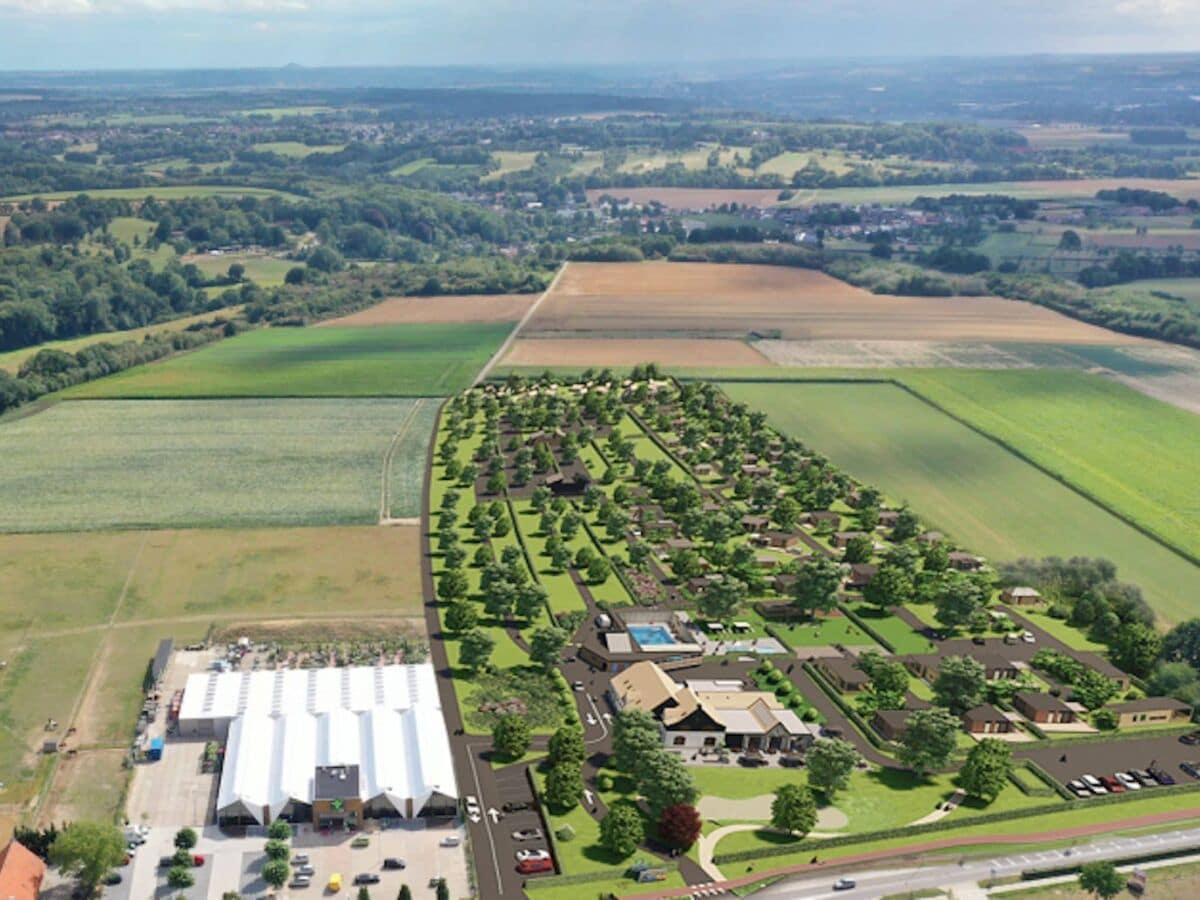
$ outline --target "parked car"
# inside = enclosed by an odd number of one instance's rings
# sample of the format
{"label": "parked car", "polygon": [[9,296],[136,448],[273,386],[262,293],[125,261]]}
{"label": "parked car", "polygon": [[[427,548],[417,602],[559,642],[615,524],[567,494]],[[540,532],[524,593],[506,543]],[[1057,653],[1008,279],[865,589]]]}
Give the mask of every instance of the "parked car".
{"label": "parked car", "polygon": [[1149,774],[1159,785],[1168,786],[1176,784],[1176,782],[1172,775],[1161,769],[1158,768],[1148,769]]}
{"label": "parked car", "polygon": [[308,854],[295,854],[292,859],[292,866],[301,866],[308,865],[310,861]]}
{"label": "parked car", "polygon": [[296,874],[291,880],[288,885],[291,889],[306,888],[311,885],[311,880],[310,876]]}
{"label": "parked car", "polygon": [[1067,787],[1078,797],[1086,797],[1091,796],[1091,792],[1087,785],[1081,781],[1077,780],[1068,783]]}
{"label": "parked car", "polygon": [[1035,643],[1035,636],[1032,632],[1028,631],[1024,631],[1021,636],[1021,640],[1026,643]]}
{"label": "parked car", "polygon": [[1084,774],[1081,779],[1092,793],[1098,795],[1110,793],[1105,785],[1096,776],[1089,774]]}
{"label": "parked car", "polygon": [[445,847],[458,847],[461,843],[461,836],[457,834],[449,834],[442,838],[440,842],[440,846]]}
{"label": "parked car", "polygon": [[544,859],[534,859],[522,861],[517,864],[517,871],[522,874],[533,874],[553,871],[553,863],[548,857]]}
{"label": "parked car", "polygon": [[175,866],[175,860],[174,856],[164,856],[160,858],[158,865],[162,868],[171,868]]}
{"label": "parked car", "polygon": [[316,874],[313,866],[307,863],[302,863],[294,868],[295,874],[310,877]]}
{"label": "parked car", "polygon": [[584,685],[582,681],[577,681],[572,682],[572,689],[577,692],[580,692],[584,690]]}
{"label": "parked car", "polygon": [[122,876],[119,872],[113,871],[107,874],[104,879],[104,884],[110,886],[118,885],[123,881]]}
{"label": "parked car", "polygon": [[986,645],[986,639],[982,636],[977,635],[972,638],[972,643],[978,646],[982,646]]}
{"label": "parked car", "polygon": [[804,758],[799,756],[789,755],[780,756],[779,762],[780,766],[792,768],[804,767]]}
{"label": "parked car", "polygon": [[1147,770],[1130,770],[1130,774],[1134,776],[1143,786],[1148,787],[1156,786],[1158,783]]}
{"label": "parked car", "polygon": [[468,817],[473,817],[477,818],[481,816],[481,809],[477,798],[473,796],[466,796],[464,799],[464,806]]}
{"label": "parked car", "polygon": [[518,850],[515,855],[518,862],[530,860],[546,859],[550,859],[550,855],[548,851],[544,849],[537,849],[533,850]]}
{"label": "parked car", "polygon": [[512,832],[512,839],[516,841],[523,841],[538,840],[543,838],[543,834],[540,828],[526,828]]}
{"label": "parked car", "polygon": [[1101,783],[1112,793],[1121,793],[1125,792],[1125,786],[1113,776],[1101,776]]}
{"label": "parked car", "polygon": [[196,867],[200,867],[204,865],[205,861],[205,856],[197,854],[192,857],[192,864]]}
{"label": "parked car", "polygon": [[354,878],[354,885],[363,885],[376,884],[380,882],[380,875],[373,873],[357,873]]}
{"label": "parked car", "polygon": [[503,804],[502,807],[502,811],[506,813],[510,813],[527,810],[533,807],[529,801],[511,801]]}
{"label": "parked car", "polygon": [[1185,745],[1196,745],[1200,744],[1200,731],[1185,734],[1180,736],[1178,740]]}
{"label": "parked car", "polygon": [[855,880],[847,878],[840,878],[833,884],[833,890],[838,891],[842,891],[854,889],[856,886]]}
{"label": "parked car", "polygon": [[1200,763],[1196,762],[1185,762],[1180,764],[1180,769],[1191,777],[1200,779]]}
{"label": "parked car", "polygon": [[749,755],[740,755],[737,760],[739,764],[745,767],[759,767],[767,764],[767,760],[763,756]]}
{"label": "parked car", "polygon": [[342,877],[338,872],[330,875],[327,885],[327,890],[332,893],[340,892],[342,885]]}
{"label": "parked car", "polygon": [[384,859],[382,865],[383,869],[388,870],[401,870],[406,868],[406,861],[400,858],[389,857]]}
{"label": "parked car", "polygon": [[1141,790],[1141,785],[1138,780],[1128,773],[1119,771],[1115,773],[1116,779],[1128,790]]}

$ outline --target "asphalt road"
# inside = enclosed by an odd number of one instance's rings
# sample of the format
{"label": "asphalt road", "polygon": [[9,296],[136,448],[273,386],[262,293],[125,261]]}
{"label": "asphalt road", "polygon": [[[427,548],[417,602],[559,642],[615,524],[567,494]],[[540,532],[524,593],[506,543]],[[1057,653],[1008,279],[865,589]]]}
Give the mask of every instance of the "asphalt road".
{"label": "asphalt road", "polygon": [[[930,888],[938,888],[1027,872],[1047,871],[1102,859],[1115,861],[1171,851],[1180,851],[1200,847],[1200,827],[1144,836],[1103,838],[1069,848],[971,859],[932,866],[879,869],[843,873],[833,868],[821,874],[788,878],[752,895],[756,900],[816,900],[820,898],[839,898],[843,900],[871,900],[887,895]],[[842,876],[854,879],[857,885],[853,890],[834,891],[831,886]]]}

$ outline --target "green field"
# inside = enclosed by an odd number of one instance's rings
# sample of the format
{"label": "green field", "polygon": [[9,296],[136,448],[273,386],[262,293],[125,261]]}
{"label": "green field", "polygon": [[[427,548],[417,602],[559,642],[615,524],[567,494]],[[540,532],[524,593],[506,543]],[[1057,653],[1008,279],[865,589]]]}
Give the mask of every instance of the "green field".
{"label": "green field", "polygon": [[159,363],[132,368],[121,373],[72,388],[66,396],[92,398],[305,397],[370,396],[443,396],[467,387],[511,329],[511,323],[386,325],[369,327],[278,328],[256,330]]}
{"label": "green field", "polygon": [[302,264],[292,260],[257,254],[230,253],[219,255],[199,255],[184,260],[194,265],[202,272],[211,278],[220,278],[226,276],[231,265],[240,263],[245,269],[243,278],[265,287],[278,286],[282,285],[287,272],[291,269]]}
{"label": "green field", "polygon": [[273,525],[364,524],[379,521],[383,460],[396,433],[403,430],[391,469],[391,515],[414,516],[419,510],[420,482],[436,404],[426,401],[372,399],[352,400],[290,400],[66,402],[0,427],[0,532],[90,530],[114,527],[180,527]]}
{"label": "green field", "polygon": [[943,197],[955,194],[975,195],[1001,194],[1022,199],[1092,199],[1099,190],[1123,186],[1168,192],[1184,200],[1200,195],[1200,179],[1177,180],[1144,178],[1087,178],[1074,180],[1044,181],[992,182],[811,189],[799,189],[785,206],[805,206],[817,203],[838,203],[849,204],[872,203],[890,204],[909,203],[918,196]]}
{"label": "green field", "polygon": [[1009,452],[895,386],[880,384],[728,384],[723,385],[729,396],[770,412],[775,426],[802,439],[856,477],[881,488],[892,500],[907,502],[928,522],[994,563],[1023,556],[1078,555],[1108,558],[1118,565],[1120,578],[1140,584],[1147,598],[1165,620],[1178,621],[1194,614],[1198,568]]}
{"label": "green field", "polygon": [[254,144],[251,149],[261,152],[270,152],[286,157],[299,159],[316,154],[330,154],[339,152],[345,149],[345,144],[310,145],[295,141],[279,141]]}
{"label": "green field", "polygon": [[1200,443],[1200,417],[1153,399],[1107,379],[1075,371],[1001,371],[926,370],[903,374],[903,381],[940,406],[998,438],[1172,544],[1200,557],[1200,478],[1196,478],[1196,456]]}
{"label": "green field", "polygon": [[296,195],[274,189],[225,185],[190,185],[158,186],[149,185],[133,188],[108,188],[72,191],[56,191],[32,194],[16,195],[0,198],[0,202],[21,202],[31,200],[36,197],[46,200],[65,200],[83,194],[100,199],[104,198],[134,200],[141,200],[150,195],[163,200],[182,199],[192,197],[230,196],[235,197],[284,197],[295,200],[301,199]]}
{"label": "green field", "polygon": [[[533,168],[538,153],[534,151],[495,151],[492,155],[500,166],[481,179],[485,181],[497,179],[508,173],[527,170]],[[395,170],[392,174],[409,174]]]}

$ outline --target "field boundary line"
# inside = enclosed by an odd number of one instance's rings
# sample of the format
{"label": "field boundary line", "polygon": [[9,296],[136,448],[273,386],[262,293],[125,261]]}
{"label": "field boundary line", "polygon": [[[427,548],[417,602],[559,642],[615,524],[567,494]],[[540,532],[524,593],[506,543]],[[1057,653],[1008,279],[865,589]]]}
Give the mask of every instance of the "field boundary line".
{"label": "field boundary line", "polygon": [[568,260],[559,269],[550,283],[532,304],[501,345],[478,373],[472,383],[471,388],[477,386],[487,379],[490,373],[510,349],[521,331],[536,312],[544,300],[552,293],[559,281],[570,265]]}
{"label": "field boundary line", "polygon": [[679,381],[779,384],[794,383],[821,384],[888,384],[896,387],[943,415],[1003,449],[1144,536],[1194,566],[1200,567],[1200,558],[1168,541],[1160,535],[1049,467],[1041,463],[1007,441],[944,407],[912,386],[895,378],[847,378],[755,377],[719,377],[711,379],[695,375],[677,376]]}
{"label": "field boundary line", "polygon": [[412,406],[392,438],[384,457],[381,478],[381,492],[379,516],[379,524],[395,524],[396,520],[391,518],[391,472],[395,452],[402,440],[407,436],[418,413],[424,403],[424,399],[418,399]]}

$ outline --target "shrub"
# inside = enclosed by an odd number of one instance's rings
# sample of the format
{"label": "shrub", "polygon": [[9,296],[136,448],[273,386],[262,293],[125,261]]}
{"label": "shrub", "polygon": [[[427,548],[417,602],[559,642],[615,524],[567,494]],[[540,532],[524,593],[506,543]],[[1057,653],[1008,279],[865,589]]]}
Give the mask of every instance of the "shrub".
{"label": "shrub", "polygon": [[195,882],[194,876],[188,867],[181,866],[174,866],[169,870],[167,882],[170,887],[176,889],[185,889],[193,886]]}
{"label": "shrub", "polygon": [[272,839],[266,842],[264,850],[266,854],[270,859],[277,860],[286,860],[290,853],[289,845],[284,841]]}
{"label": "shrub", "polygon": [[603,773],[598,775],[595,782],[598,790],[603,791],[611,791],[614,786],[613,778],[609,775]]}
{"label": "shrub", "polygon": [[557,840],[567,842],[571,841],[576,837],[576,833],[573,827],[569,824],[564,824],[554,832]]}
{"label": "shrub", "polygon": [[270,825],[267,830],[267,834],[268,838],[276,840],[289,840],[292,836],[292,830],[289,823],[280,819],[276,819]]}

